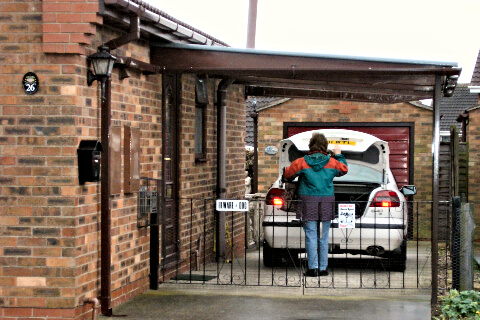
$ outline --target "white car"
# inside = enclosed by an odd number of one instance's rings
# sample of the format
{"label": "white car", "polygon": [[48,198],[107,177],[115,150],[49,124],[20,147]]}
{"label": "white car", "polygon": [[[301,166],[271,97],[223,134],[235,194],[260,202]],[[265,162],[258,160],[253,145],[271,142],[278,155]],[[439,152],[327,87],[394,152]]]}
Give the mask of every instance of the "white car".
{"label": "white car", "polygon": [[329,149],[338,144],[346,158],[349,171],[345,176],[334,178],[336,216],[331,225],[329,241],[329,252],[367,255],[385,258],[390,270],[404,271],[406,263],[406,243],[408,220],[408,211],[405,196],[416,194],[416,187],[409,185],[399,190],[389,166],[389,148],[388,143],[368,134],[350,130],[338,129],[323,129],[300,133],[280,142],[279,155],[279,176],[267,193],[265,213],[263,224],[264,232],[263,255],[264,265],[268,267],[277,266],[290,261],[297,261],[299,253],[305,252],[305,240],[301,221],[296,218],[296,180],[291,183],[282,181],[283,168],[287,167],[296,159],[308,153],[308,144],[313,132],[317,131],[324,134],[329,142]]}

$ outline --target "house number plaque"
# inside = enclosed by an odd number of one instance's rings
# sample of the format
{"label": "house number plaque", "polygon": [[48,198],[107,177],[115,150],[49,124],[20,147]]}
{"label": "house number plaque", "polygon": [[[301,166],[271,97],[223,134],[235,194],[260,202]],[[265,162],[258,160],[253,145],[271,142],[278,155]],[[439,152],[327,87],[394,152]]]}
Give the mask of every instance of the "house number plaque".
{"label": "house number plaque", "polygon": [[24,75],[22,82],[24,91],[28,94],[31,95],[35,94],[38,90],[39,86],[39,80],[36,74],[32,72],[29,72]]}

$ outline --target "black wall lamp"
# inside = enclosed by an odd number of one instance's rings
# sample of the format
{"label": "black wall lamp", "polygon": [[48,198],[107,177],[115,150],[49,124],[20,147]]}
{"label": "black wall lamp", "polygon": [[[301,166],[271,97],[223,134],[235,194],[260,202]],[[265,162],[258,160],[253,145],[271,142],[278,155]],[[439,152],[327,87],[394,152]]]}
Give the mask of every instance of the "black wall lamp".
{"label": "black wall lamp", "polygon": [[94,71],[88,70],[87,73],[87,82],[88,86],[91,86],[95,80],[100,80],[102,88],[101,86],[102,101],[105,100],[105,82],[111,75],[113,68],[114,62],[118,59],[109,53],[108,54],[109,47],[103,45],[98,48],[99,51],[87,57],[92,63]]}
{"label": "black wall lamp", "polygon": [[451,75],[446,78],[446,79],[443,90],[444,92],[444,96],[447,97],[452,97],[454,93],[454,91],[457,85],[457,83],[459,76],[457,75]]}

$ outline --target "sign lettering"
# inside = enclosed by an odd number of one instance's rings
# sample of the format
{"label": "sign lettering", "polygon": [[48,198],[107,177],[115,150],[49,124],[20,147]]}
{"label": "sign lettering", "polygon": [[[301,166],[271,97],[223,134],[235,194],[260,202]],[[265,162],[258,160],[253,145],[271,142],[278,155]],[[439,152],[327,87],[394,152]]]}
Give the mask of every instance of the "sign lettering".
{"label": "sign lettering", "polygon": [[339,228],[355,228],[355,204],[338,204],[338,216]]}
{"label": "sign lettering", "polygon": [[248,211],[249,209],[249,202],[246,200],[216,200],[216,210],[219,211]]}

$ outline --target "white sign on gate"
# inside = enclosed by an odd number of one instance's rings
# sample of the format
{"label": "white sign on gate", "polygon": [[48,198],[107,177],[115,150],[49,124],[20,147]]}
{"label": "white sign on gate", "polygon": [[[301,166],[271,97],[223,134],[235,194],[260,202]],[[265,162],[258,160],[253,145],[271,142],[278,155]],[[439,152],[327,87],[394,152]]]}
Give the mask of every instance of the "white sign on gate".
{"label": "white sign on gate", "polygon": [[219,211],[249,211],[249,202],[246,200],[216,200],[216,210]]}
{"label": "white sign on gate", "polygon": [[338,218],[339,228],[355,228],[355,204],[338,204]]}

